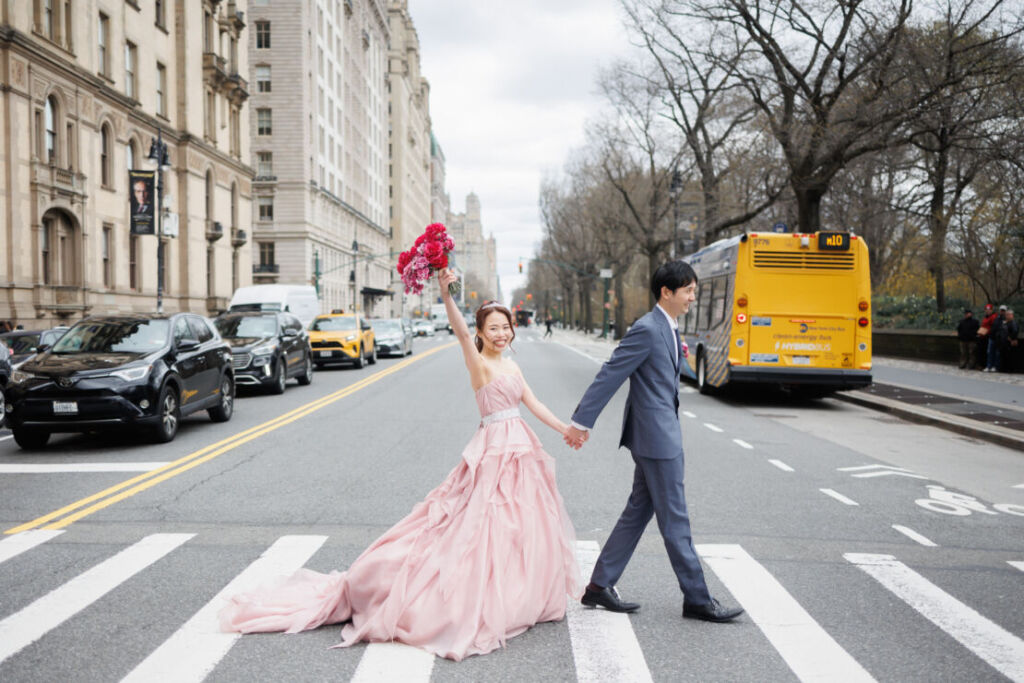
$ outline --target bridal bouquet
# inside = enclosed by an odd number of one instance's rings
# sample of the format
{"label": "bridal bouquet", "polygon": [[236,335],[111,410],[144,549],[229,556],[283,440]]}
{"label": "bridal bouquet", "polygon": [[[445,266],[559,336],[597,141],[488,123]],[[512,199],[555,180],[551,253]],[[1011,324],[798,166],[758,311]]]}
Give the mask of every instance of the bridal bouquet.
{"label": "bridal bouquet", "polygon": [[[445,226],[439,222],[427,226],[424,233],[416,238],[413,247],[399,255],[397,269],[405,288],[405,293],[421,293],[426,282],[437,272],[449,266],[449,253],[453,251],[455,246],[453,239],[447,234]],[[458,281],[449,285],[449,292],[453,297],[458,295],[461,287]]]}

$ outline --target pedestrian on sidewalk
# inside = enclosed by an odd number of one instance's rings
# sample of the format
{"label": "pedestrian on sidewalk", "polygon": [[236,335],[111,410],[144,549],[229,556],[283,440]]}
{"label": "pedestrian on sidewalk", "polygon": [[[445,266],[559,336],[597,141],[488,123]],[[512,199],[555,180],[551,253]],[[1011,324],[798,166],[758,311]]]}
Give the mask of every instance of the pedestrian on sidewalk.
{"label": "pedestrian on sidewalk", "polygon": [[1005,333],[1004,324],[1004,316],[1007,309],[1006,305],[1001,305],[997,314],[992,319],[987,336],[988,338],[988,349],[985,372],[998,372],[1001,365],[1001,356],[1003,341]]}
{"label": "pedestrian on sidewalk", "polygon": [[543,337],[548,337],[552,336],[552,327],[554,322],[549,313],[545,320],[545,325],[546,329]]}
{"label": "pedestrian on sidewalk", "polygon": [[980,323],[973,315],[971,310],[965,309],[964,316],[957,326],[957,332],[960,350],[959,367],[964,368],[969,365],[969,369],[973,370],[976,366],[976,348]]}
{"label": "pedestrian on sidewalk", "polygon": [[1002,349],[1003,371],[1012,373],[1018,371],[1019,367],[1019,323],[1016,321],[1013,309],[1007,309],[1003,322],[1002,331],[1003,340]]}

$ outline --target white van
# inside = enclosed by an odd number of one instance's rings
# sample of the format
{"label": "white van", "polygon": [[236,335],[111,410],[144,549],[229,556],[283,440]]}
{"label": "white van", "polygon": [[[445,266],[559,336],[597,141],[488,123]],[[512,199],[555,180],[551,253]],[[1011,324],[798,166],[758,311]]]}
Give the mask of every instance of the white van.
{"label": "white van", "polygon": [[306,327],[320,312],[320,306],[315,287],[307,285],[265,284],[239,288],[235,292],[229,304],[229,311],[275,311],[288,312],[296,316]]}

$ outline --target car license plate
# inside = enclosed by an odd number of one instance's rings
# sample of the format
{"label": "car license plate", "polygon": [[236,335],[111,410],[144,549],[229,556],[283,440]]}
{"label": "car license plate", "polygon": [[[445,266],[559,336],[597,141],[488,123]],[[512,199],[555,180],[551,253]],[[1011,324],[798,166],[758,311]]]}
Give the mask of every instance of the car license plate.
{"label": "car license plate", "polygon": [[319,356],[322,357],[331,357],[332,353],[331,351],[319,351]]}
{"label": "car license plate", "polygon": [[792,356],[792,363],[795,365],[810,365],[810,356]]}
{"label": "car license plate", "polygon": [[54,414],[77,414],[78,412],[77,401],[53,401],[53,410]]}

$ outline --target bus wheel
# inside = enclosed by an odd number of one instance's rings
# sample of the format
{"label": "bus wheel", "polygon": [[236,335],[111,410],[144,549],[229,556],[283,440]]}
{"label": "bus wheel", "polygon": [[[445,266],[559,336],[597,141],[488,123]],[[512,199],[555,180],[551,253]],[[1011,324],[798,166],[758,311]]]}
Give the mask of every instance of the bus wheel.
{"label": "bus wheel", "polygon": [[702,353],[698,355],[697,361],[696,380],[698,389],[701,394],[709,395],[713,392],[713,388],[707,383],[706,370],[706,359],[705,354]]}

